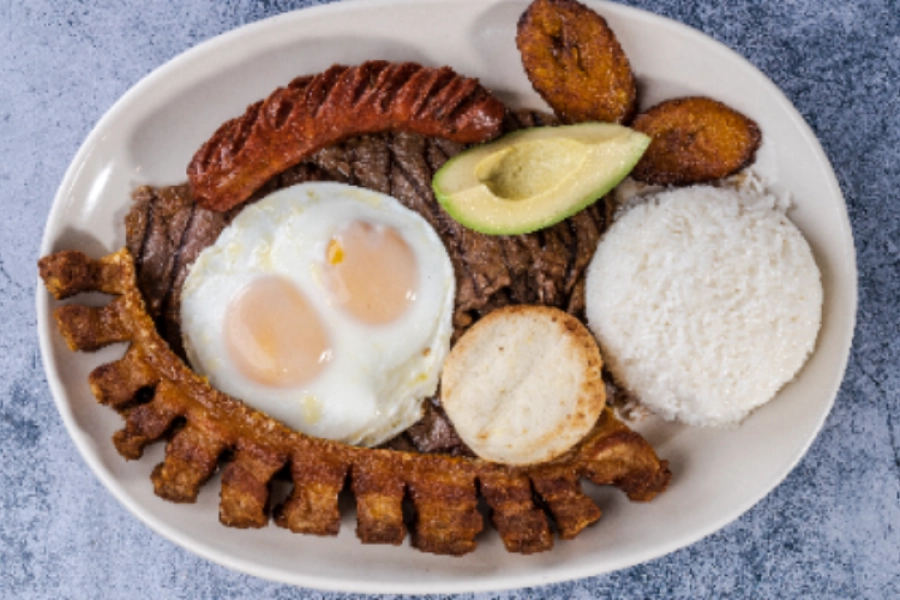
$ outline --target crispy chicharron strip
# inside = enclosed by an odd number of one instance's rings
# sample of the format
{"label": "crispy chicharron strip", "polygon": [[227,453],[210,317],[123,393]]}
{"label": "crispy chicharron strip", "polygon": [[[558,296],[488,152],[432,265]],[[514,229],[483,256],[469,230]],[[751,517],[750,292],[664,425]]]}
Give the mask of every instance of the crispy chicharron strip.
{"label": "crispy chicharron strip", "polygon": [[243,202],[274,176],[321,149],[353,136],[395,130],[408,131],[461,143],[483,142],[499,134],[506,110],[504,105],[474,79],[461,76],[448,67],[430,68],[412,63],[392,63],[384,61],[369,61],[354,67],[336,65],[317,75],[299,78],[248,108],[243,116],[224,123],[196,153],[187,169],[193,196],[203,206],[213,210],[224,211]]}
{"label": "crispy chicharron strip", "polygon": [[349,484],[357,503],[357,534],[363,543],[401,544],[408,533],[401,506],[408,497],[417,514],[411,528],[413,546],[427,552],[460,555],[475,550],[475,537],[483,527],[483,518],[477,506],[479,491],[491,509],[491,520],[510,552],[530,553],[548,550],[554,544],[545,508],[553,519],[563,540],[571,538],[600,517],[600,510],[581,490],[581,479],[621,488],[632,500],[648,501],[665,489],[671,476],[666,461],[660,461],[649,444],[605,410],[593,431],[566,455],[546,464],[516,468],[469,458],[361,448],[303,435],[209,386],[171,351],[158,334],[137,287],[132,257],[126,248],[95,261],[80,252],[64,251],[40,259],[39,269],[46,286],[57,299],[92,290],[117,295],[112,304],[96,309],[69,303],[54,310],[57,324],[72,350],[91,350],[114,340],[131,343],[123,359],[97,368],[90,376],[91,389],[99,401],[116,409],[125,419],[125,427],[112,438],[117,449],[126,459],[138,459],[147,445],[168,436],[165,460],[154,469],[151,478],[157,495],[174,502],[194,502],[201,487],[228,455],[222,477],[220,522],[233,528],[263,527],[269,522],[269,482],[288,464],[294,491],[273,511],[276,523],[295,532],[335,535],[341,522],[337,496]]}

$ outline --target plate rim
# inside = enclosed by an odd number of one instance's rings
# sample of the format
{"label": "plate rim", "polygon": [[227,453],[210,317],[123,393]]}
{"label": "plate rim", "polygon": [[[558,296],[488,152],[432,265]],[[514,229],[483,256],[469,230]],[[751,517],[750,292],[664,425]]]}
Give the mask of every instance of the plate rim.
{"label": "plate rim", "polygon": [[[601,571],[579,570],[542,576],[539,572],[527,580],[502,583],[503,575],[494,575],[487,579],[435,583],[427,586],[396,581],[356,585],[326,577],[293,573],[287,578],[282,570],[256,565],[247,565],[225,552],[219,552],[181,533],[173,526],[145,512],[102,466],[101,459],[92,452],[86,435],[82,435],[73,415],[52,351],[52,319],[48,318],[50,297],[38,275],[35,287],[37,326],[43,368],[54,402],[70,437],[94,475],[121,505],[156,533],[173,543],[205,559],[237,571],[275,582],[332,591],[380,593],[448,593],[493,591],[554,583],[607,573],[645,563],[696,543],[738,519],[778,487],[795,468],[817,438],[836,401],[849,361],[858,310],[858,269],[855,247],[846,202],[833,167],[816,135],[785,93],[764,73],[746,58],[712,36],[678,21],[649,11],[604,0],[583,0],[593,8],[614,11],[627,18],[640,20],[716,46],[718,50],[741,62],[753,72],[770,93],[777,95],[789,109],[789,114],[820,161],[828,168],[828,185],[836,191],[841,200],[840,223],[842,232],[849,238],[853,252],[850,275],[852,281],[851,316],[844,329],[839,332],[843,359],[834,388],[829,387],[829,402],[816,421],[814,431],[768,489],[747,498],[736,514],[717,520],[698,530],[688,539],[680,539],[659,545],[638,560],[622,560]],[[50,235],[63,210],[67,192],[101,133],[146,90],[179,69],[184,62],[211,53],[244,37],[252,37],[268,29],[281,27],[283,22],[313,18],[319,14],[351,12],[363,7],[397,7],[413,4],[449,4],[456,0],[344,0],[337,2],[296,9],[243,25],[214,36],[186,49],[145,75],[114,102],[91,129],[72,159],[54,196],[41,236],[40,257],[51,253],[54,240]],[[495,4],[506,4],[508,0],[495,0]]]}

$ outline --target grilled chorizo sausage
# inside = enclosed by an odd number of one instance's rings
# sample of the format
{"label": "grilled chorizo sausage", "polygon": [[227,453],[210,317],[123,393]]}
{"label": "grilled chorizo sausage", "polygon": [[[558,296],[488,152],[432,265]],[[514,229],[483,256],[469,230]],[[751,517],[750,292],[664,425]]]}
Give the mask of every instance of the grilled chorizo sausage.
{"label": "grilled chorizo sausage", "polygon": [[384,61],[370,61],[354,67],[335,65],[317,75],[302,77],[275,91],[266,99],[249,106],[244,115],[223,124],[192,158],[187,171],[193,197],[205,208],[224,211],[245,201],[269,179],[324,147],[354,136],[391,130],[407,130],[427,136],[442,137],[461,143],[473,143],[487,140],[499,135],[506,110],[504,105],[474,79],[461,76],[448,67],[430,68],[412,63],[392,63]]}

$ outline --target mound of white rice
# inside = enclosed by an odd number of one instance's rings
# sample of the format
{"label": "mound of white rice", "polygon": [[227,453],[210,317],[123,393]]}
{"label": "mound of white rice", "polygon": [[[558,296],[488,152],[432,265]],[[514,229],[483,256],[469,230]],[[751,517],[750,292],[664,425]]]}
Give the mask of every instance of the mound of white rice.
{"label": "mound of white rice", "polygon": [[621,215],[604,236],[587,271],[586,310],[588,324],[600,344],[604,360],[616,380],[653,411],[665,417],[696,425],[724,425],[737,423],[751,411],[766,402],[800,370],[814,346],[820,325],[823,294],[820,275],[807,241],[787,217],[776,198],[749,187],[740,189],[697,186],[658,193]]}

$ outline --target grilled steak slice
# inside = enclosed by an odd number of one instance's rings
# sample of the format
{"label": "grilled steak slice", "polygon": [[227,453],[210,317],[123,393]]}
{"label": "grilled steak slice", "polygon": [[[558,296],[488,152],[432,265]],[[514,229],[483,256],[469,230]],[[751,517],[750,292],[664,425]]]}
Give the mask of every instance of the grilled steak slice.
{"label": "grilled steak slice", "polygon": [[[534,233],[516,236],[488,236],[465,228],[444,212],[433,195],[430,179],[446,160],[464,149],[460,144],[410,133],[389,133],[358,137],[330,147],[274,178],[255,196],[255,200],[275,190],[306,181],[338,181],[390,194],[429,221],[443,241],[456,273],[457,293],[454,315],[454,341],[482,315],[507,304],[543,304],[557,307],[583,318],[584,305],[584,272],[608,220],[603,200],[555,226]],[[162,336],[183,357],[179,317],[181,288],[191,265],[201,251],[215,241],[222,230],[242,207],[221,214],[195,204],[186,185],[164,188],[141,188],[135,192],[133,207],[126,218],[127,243],[136,258],[140,287]],[[440,408],[430,407],[424,419],[397,444],[411,444],[423,452],[467,453]],[[534,113],[520,113],[509,117],[505,124],[507,131],[551,123],[552,118]]]}

